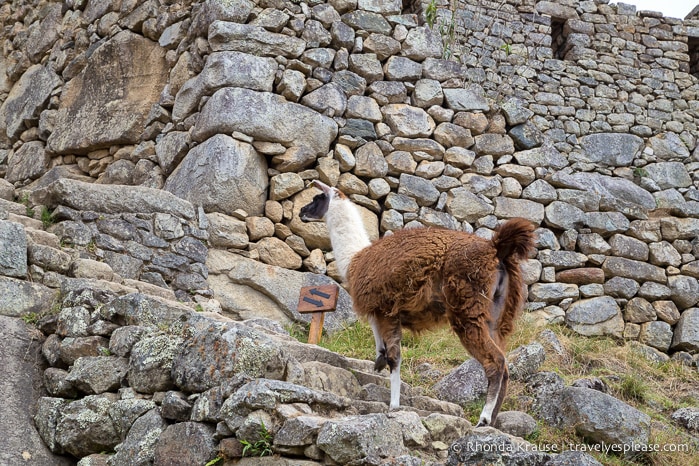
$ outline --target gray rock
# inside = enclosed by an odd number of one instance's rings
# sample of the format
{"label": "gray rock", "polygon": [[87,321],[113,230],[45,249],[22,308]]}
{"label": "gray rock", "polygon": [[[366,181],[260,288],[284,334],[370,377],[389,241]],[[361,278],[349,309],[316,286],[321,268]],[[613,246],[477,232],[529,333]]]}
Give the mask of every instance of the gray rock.
{"label": "gray rock", "polygon": [[629,299],[636,295],[639,290],[640,286],[637,281],[629,278],[625,278],[618,276],[614,276],[604,284],[604,292],[609,295],[615,298]]}
{"label": "gray rock", "polygon": [[531,300],[535,302],[557,303],[565,299],[577,299],[579,296],[579,290],[578,286],[574,284],[558,283],[534,283],[530,288],[529,295]]}
{"label": "gray rock", "polygon": [[67,401],[60,398],[42,398],[42,386],[41,367],[37,362],[41,360],[41,333],[26,324],[20,319],[0,316],[0,352],[3,356],[3,367],[6,372],[0,381],[0,385],[4,398],[3,408],[0,412],[0,432],[3,446],[0,450],[0,464],[21,464],[26,461],[23,456],[28,452],[37,464],[66,465],[73,463],[68,459],[53,454],[50,452],[63,453],[55,438],[55,424],[59,411]]}
{"label": "gray rock", "polygon": [[609,256],[602,265],[603,270],[607,276],[629,278],[639,282],[652,281],[660,283],[666,283],[667,279],[664,269],[647,263],[619,257],[615,257]]}
{"label": "gray rock", "polygon": [[214,247],[221,248],[228,248],[243,249],[247,248],[249,241],[245,222],[218,212],[207,213],[209,240],[210,244]]}
{"label": "gray rock", "polygon": [[443,93],[439,81],[428,79],[421,79],[415,83],[415,88],[411,97],[413,105],[422,108],[428,108],[434,105],[441,105],[443,101]]}
{"label": "gray rock", "polygon": [[0,274],[10,277],[25,277],[27,273],[27,237],[24,228],[21,224],[17,223],[0,220]]}
{"label": "gray rock", "polygon": [[132,348],[129,359],[128,378],[130,387],[141,393],[152,393],[169,389],[174,387],[171,375],[173,368],[173,358],[182,351],[183,339],[174,335],[161,334],[140,339]]}
{"label": "gray rock", "polygon": [[0,294],[3,298],[0,302],[0,315],[14,317],[19,317],[26,314],[31,313],[39,314],[47,309],[51,309],[55,295],[55,291],[43,285],[19,280],[12,278],[0,276]]}
{"label": "gray rock", "polygon": [[634,297],[626,305],[624,317],[627,322],[636,323],[641,323],[648,322],[656,319],[655,311],[650,302],[640,297]]}
{"label": "gray rock", "polygon": [[572,303],[566,314],[565,319],[566,324],[578,333],[586,336],[601,335],[609,335],[620,338],[622,337],[624,326],[624,321],[619,307],[613,298],[607,296],[603,296],[576,301]]}
{"label": "gray rock", "polygon": [[370,178],[382,178],[388,173],[388,164],[379,146],[375,142],[370,142],[358,148],[355,153],[355,161],[354,174],[358,176],[362,176]]}
{"label": "gray rock", "polygon": [[78,394],[77,390],[71,383],[66,380],[68,373],[67,371],[53,367],[49,367],[44,371],[43,384],[48,394],[54,397],[67,398],[77,398]]}
{"label": "gray rock", "polygon": [[537,426],[536,420],[526,413],[519,411],[503,411],[499,413],[494,425],[494,427],[503,432],[513,436],[525,438],[532,434],[536,430]]}
{"label": "gray rock", "polygon": [[347,107],[347,98],[342,88],[336,83],[331,82],[320,87],[305,95],[301,100],[301,104],[318,112],[330,117],[343,115]]}
{"label": "gray rock", "polygon": [[497,197],[495,200],[495,207],[494,214],[499,218],[511,218],[522,217],[538,225],[544,220],[545,214],[545,210],[544,206],[532,201],[524,199],[517,199],[502,197]]}
{"label": "gray rock", "polygon": [[422,178],[404,173],[400,177],[398,192],[400,194],[404,194],[413,197],[420,206],[429,206],[435,203],[439,197],[439,191],[429,181]]}
{"label": "gray rock", "polygon": [[29,67],[14,85],[0,107],[0,140],[9,140],[16,141],[25,128],[25,121],[30,122],[38,121],[41,111],[45,108],[54,89],[62,83],[60,77],[51,69],[38,64]]}
{"label": "gray rock", "polygon": [[[86,153],[92,150],[118,144],[139,143],[152,105],[157,104],[168,77],[169,71],[165,59],[165,50],[156,43],[130,31],[121,31],[93,51],[81,73],[71,81],[70,91],[62,94],[54,129],[47,141],[47,146],[53,153],[64,154]],[[82,98],[88,91],[91,96],[90,100]],[[104,80],[103,76],[110,76],[110,80]]]}
{"label": "gray rock", "polygon": [[688,187],[692,185],[692,180],[683,163],[679,162],[662,162],[645,165],[643,168],[646,172],[648,177],[654,181],[661,189],[678,188]]}
{"label": "gray rock", "polygon": [[266,161],[264,157],[256,152],[250,144],[243,143],[225,135],[217,135],[192,149],[167,180],[164,189],[197,205],[202,205],[206,211],[218,211],[229,215],[238,209],[242,209],[253,215],[261,215],[264,211],[268,182]]}
{"label": "gray rock", "polygon": [[489,105],[486,99],[482,88],[476,87],[468,89],[460,88],[455,89],[451,88],[443,89],[446,105],[450,108],[456,111],[481,111],[485,112],[489,111]]}
{"label": "gray rock", "polygon": [[510,129],[508,133],[513,140],[516,148],[524,151],[533,149],[542,145],[544,137],[536,126],[530,122],[526,122],[526,123],[515,126]]}
{"label": "gray rock", "polygon": [[172,348],[173,357],[171,376],[177,386],[187,392],[200,392],[218,385],[237,374],[243,373],[252,377],[261,377],[280,379],[285,373],[288,357],[280,343],[259,332],[240,324],[208,322],[204,324],[203,328],[195,330],[192,336],[176,347]]}
{"label": "gray rock", "polygon": [[446,208],[447,212],[455,217],[459,221],[464,221],[473,223],[482,218],[493,213],[494,207],[490,204],[486,202],[476,195],[472,193],[466,188],[462,187],[458,187],[450,190],[447,195]]}
{"label": "gray rock", "polygon": [[521,165],[532,167],[551,167],[555,169],[562,169],[568,165],[568,161],[558,150],[551,146],[544,146],[516,152],[513,155],[515,159]]}
{"label": "gray rock", "polygon": [[585,223],[594,233],[598,233],[604,237],[607,237],[613,234],[626,232],[629,227],[629,220],[622,214],[618,212],[585,212]]}
{"label": "gray rock", "polygon": [[666,132],[649,138],[649,144],[653,151],[654,155],[661,159],[666,160],[678,159],[683,160],[689,157],[690,153],[687,147],[682,140],[677,134],[670,132]]}
{"label": "gray rock", "polygon": [[548,453],[535,451],[528,442],[508,435],[492,428],[480,428],[472,431],[452,444],[449,449],[446,466],[456,466],[462,464],[512,464],[531,465],[546,464],[551,457]]}
{"label": "gray rock", "polygon": [[52,183],[46,187],[33,192],[31,196],[32,202],[41,205],[53,206],[61,205],[82,211],[91,211],[105,213],[158,213],[169,214],[186,219],[193,219],[197,215],[191,203],[163,190],[136,186],[104,185],[94,184],[66,178],[62,178]]}
{"label": "gray rock", "polygon": [[79,357],[74,363],[66,380],[70,384],[84,393],[89,394],[98,394],[109,391],[114,391],[120,388],[128,370],[128,360],[115,356],[99,356],[95,357]]}
{"label": "gray rock", "polygon": [[182,120],[196,109],[202,97],[211,95],[217,90],[224,87],[237,87],[260,91],[272,92],[274,79],[277,68],[277,62],[272,58],[265,58],[245,53],[233,51],[225,51],[223,52],[215,52],[209,55],[201,73],[184,84],[177,94],[173,109],[173,120],[178,121]]}
{"label": "gray rock", "polygon": [[573,175],[567,175],[562,172],[557,172],[552,175],[549,181],[557,187],[576,189],[596,193],[600,198],[600,206],[608,210],[629,210],[633,212],[639,209],[646,211],[656,209],[656,201],[649,192],[637,185],[631,180],[594,173],[577,173]]}
{"label": "gray rock", "polygon": [[442,37],[427,26],[421,26],[419,27],[410,29],[402,45],[402,53],[409,58],[418,61],[422,61],[429,57],[434,58],[441,58],[443,51]]}
{"label": "gray rock", "polygon": [[536,373],[545,360],[546,354],[543,346],[538,341],[530,344],[519,347],[507,354],[509,374],[512,380],[525,380],[530,376]]}
{"label": "gray rock", "polygon": [[277,447],[290,447],[305,446],[314,444],[320,429],[327,419],[319,416],[309,415],[301,415],[286,420],[274,437],[274,445]]}
{"label": "gray rock", "polygon": [[[305,286],[337,284],[329,277],[308,272],[300,272],[267,265],[232,253],[213,252],[210,256],[208,265],[211,270],[218,270],[221,266],[221,272],[227,273],[225,280],[212,285],[217,296],[222,302],[225,308],[229,306],[248,318],[260,315],[264,313],[272,315],[277,320],[291,320],[308,323],[311,317],[306,314],[302,315],[297,312],[300,288]],[[336,311],[325,315],[325,330],[331,333],[356,320],[356,316],[352,310],[351,300],[344,288],[340,287]]]}
{"label": "gray rock", "polygon": [[643,140],[639,137],[631,134],[609,133],[599,133],[585,136],[580,139],[580,143],[583,149],[586,161],[593,163],[601,163],[610,166],[629,166],[643,147]]}
{"label": "gray rock", "polygon": [[[594,442],[609,444],[617,444],[630,445],[634,444],[643,445],[647,443],[650,432],[650,417],[644,413],[622,402],[611,396],[598,391],[584,388],[568,387],[561,391],[559,400],[561,413],[563,417],[563,425],[574,426],[577,433]],[[627,456],[632,456],[634,452],[630,452]]]}
{"label": "gray rock", "polygon": [[673,332],[670,324],[663,321],[654,321],[641,324],[641,332],[639,336],[639,342],[657,349],[666,353],[670,347],[673,337]]}
{"label": "gray rock", "polygon": [[422,137],[429,137],[433,132],[436,126],[434,121],[423,109],[403,104],[390,104],[383,107],[382,111],[386,122],[396,136],[411,138]]}
{"label": "gray rock", "polygon": [[180,303],[139,293],[132,293],[116,298],[100,309],[100,315],[107,320],[116,321],[124,325],[137,325],[157,327],[170,326],[185,320],[193,311],[188,307]]}
{"label": "gray rock", "polygon": [[109,408],[113,402],[109,397],[102,395],[89,395],[82,399],[68,403],[61,410],[56,426],[56,442],[67,452],[76,457],[82,457],[94,453],[111,450],[120,442],[120,438],[109,415]]}
{"label": "gray rock", "polygon": [[677,306],[679,310],[683,310],[693,306],[699,302],[699,283],[696,278],[683,275],[668,276],[667,282],[671,292],[671,299]]}
{"label": "gray rock", "polygon": [[[282,97],[271,93],[261,92],[238,88],[225,88],[216,92],[204,105],[192,133],[193,140],[201,142],[219,133],[228,134],[237,131],[263,141],[278,142],[288,147],[306,147],[316,156],[324,155],[328,152],[330,144],[337,135],[337,124],[332,120],[302,105],[288,102]],[[306,131],[307,128],[314,128],[314,131]],[[251,114],[250,109],[256,109]]]}
{"label": "gray rock", "polygon": [[691,308],[682,312],[681,316],[675,328],[671,348],[674,351],[682,350],[687,351],[699,351],[699,308]]}
{"label": "gray rock", "polygon": [[390,420],[385,414],[371,414],[360,416],[351,416],[338,420],[329,420],[321,428],[318,434],[317,446],[322,450],[333,460],[341,464],[345,464],[355,461],[372,461],[408,453],[403,443],[403,436],[400,423]]}
{"label": "gray rock", "polygon": [[[611,254],[617,256],[640,261],[647,261],[649,257],[649,246],[644,242],[635,238],[620,234],[615,234],[610,238],[609,243],[611,247]],[[655,263],[653,265],[661,265]]]}
{"label": "gray rock", "polygon": [[22,145],[14,154],[8,164],[7,172],[5,178],[9,182],[15,183],[19,181],[26,182],[39,178],[48,171],[51,159],[42,141],[31,141]]}
{"label": "gray rock", "polygon": [[110,457],[107,464],[110,466],[115,466],[123,464],[128,464],[136,466],[153,464],[156,443],[167,427],[167,423],[161,416],[158,409],[152,409],[139,417],[128,430],[128,434],[125,439],[116,450],[116,454]]}
{"label": "gray rock", "polygon": [[225,21],[214,21],[209,28],[208,40],[214,52],[226,50],[240,52],[263,57],[274,57],[279,55],[289,58],[299,58],[306,46],[306,42],[301,39],[283,34],[279,34],[267,31],[262,27],[250,24],[243,24]]}
{"label": "gray rock", "polygon": [[546,464],[549,466],[604,466],[590,455],[586,453],[578,451],[569,450],[561,453],[553,457],[553,459]]}
{"label": "gray rock", "polygon": [[309,405],[313,410],[321,410],[340,411],[346,408],[351,404],[352,400],[340,397],[330,393],[317,391],[292,383],[262,378],[258,378],[241,386],[231,396],[226,399],[221,408],[220,416],[232,431],[238,430],[244,417],[255,411],[262,409],[270,410],[281,403],[285,404],[304,403]]}
{"label": "gray rock", "polygon": [[578,229],[585,223],[585,213],[580,209],[570,204],[558,201],[553,201],[545,207],[545,223],[551,227],[563,230]]}
{"label": "gray rock", "polygon": [[699,431],[699,409],[694,407],[685,407],[677,410],[671,415],[672,419],[684,427],[691,432],[695,433]]}
{"label": "gray rock", "polygon": [[211,426],[205,424],[192,422],[185,422],[167,426],[155,443],[153,465],[162,466],[174,464],[205,464],[215,458],[218,452],[214,437],[215,429]]}
{"label": "gray rock", "polygon": [[439,399],[463,405],[476,401],[485,396],[488,384],[482,365],[477,360],[472,358],[467,360],[458,367],[454,369],[446,376],[439,381],[433,388]]}
{"label": "gray rock", "polygon": [[135,421],[144,414],[152,410],[157,407],[154,401],[150,400],[135,398],[127,398],[116,401],[109,406],[109,415],[113,422],[115,428],[121,439],[125,439]]}
{"label": "gray rock", "polygon": [[[514,142],[507,134],[486,133],[484,134],[476,135],[474,138],[474,142],[473,149],[477,155],[489,155],[495,157],[514,153]],[[449,89],[445,89],[446,92]]]}
{"label": "gray rock", "polygon": [[372,33],[377,33],[386,35],[390,35],[392,29],[390,25],[382,15],[372,12],[359,10],[355,10],[344,14],[341,17],[342,21],[356,30],[363,30]]}

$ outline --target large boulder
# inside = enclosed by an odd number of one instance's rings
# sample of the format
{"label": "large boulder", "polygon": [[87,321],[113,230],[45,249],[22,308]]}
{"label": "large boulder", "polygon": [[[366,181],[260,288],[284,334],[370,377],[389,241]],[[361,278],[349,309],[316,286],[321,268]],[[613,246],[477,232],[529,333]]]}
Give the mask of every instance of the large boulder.
{"label": "large boulder", "polygon": [[160,415],[160,409],[152,409],[136,419],[129,427],[128,434],[123,442],[119,446],[115,455],[111,457],[108,464],[113,465],[127,464],[134,465],[151,465],[155,455],[155,445],[159,438],[168,426],[167,422]]}
{"label": "large boulder", "polygon": [[[308,272],[299,272],[261,263],[227,251],[211,250],[207,263],[210,272],[210,283],[217,297],[221,301],[224,311],[228,311],[240,318],[267,317],[276,320],[287,321],[310,322],[309,314],[301,314],[297,311],[300,289],[305,286],[329,285],[337,283],[327,276]],[[325,314],[325,329],[332,332],[338,330],[348,323],[356,321],[356,316],[353,312],[351,298],[344,288],[339,287],[339,294],[335,312]]]}
{"label": "large boulder", "polygon": [[407,453],[407,450],[403,443],[403,435],[400,424],[390,419],[385,414],[370,414],[361,416],[352,416],[337,420],[330,420],[323,424],[318,434],[317,446],[322,450],[334,461],[340,464],[363,461],[372,463],[377,462],[382,458],[392,457]]}
{"label": "large boulder", "polygon": [[27,273],[27,236],[24,228],[21,224],[2,220],[0,220],[0,275],[12,277],[25,277]]}
{"label": "large boulder", "polygon": [[223,134],[217,134],[191,150],[166,181],[164,189],[196,205],[200,205],[208,212],[219,212],[231,215],[236,209],[242,209],[252,215],[261,215],[264,211],[264,207],[267,196],[268,180],[266,159],[250,145]]}
{"label": "large boulder", "polygon": [[212,94],[217,90],[224,87],[238,87],[261,91],[272,92],[274,79],[277,68],[277,62],[272,58],[266,58],[235,51],[223,51],[210,54],[201,73],[184,84],[177,94],[173,109],[173,120],[178,121],[187,117],[198,105],[201,98]]}
{"label": "large boulder", "polygon": [[619,133],[597,133],[581,137],[580,143],[584,152],[585,161],[592,163],[600,163],[609,166],[629,166],[637,155],[639,155],[644,145],[643,139],[636,135]]}
{"label": "large boulder", "polygon": [[54,89],[62,83],[60,77],[50,68],[39,65],[33,65],[25,72],[14,86],[0,108],[0,141],[10,140],[15,141],[26,128],[25,122],[37,122],[41,112],[46,106]]}
{"label": "large boulder", "polygon": [[171,375],[176,385],[185,392],[201,392],[216,386],[238,374],[244,374],[250,377],[263,377],[271,379],[280,379],[284,376],[289,358],[281,343],[256,330],[239,323],[219,323],[209,321],[193,327],[191,334],[174,352]]}
{"label": "large boulder", "polygon": [[488,384],[486,376],[482,366],[476,359],[472,358],[464,362],[458,367],[454,369],[434,386],[435,392],[440,399],[459,404],[467,404],[478,400],[485,396],[487,390]]}
{"label": "large boulder", "polygon": [[576,332],[586,336],[603,335],[609,335],[621,338],[624,328],[624,321],[619,307],[615,300],[608,296],[603,296],[576,301],[572,304],[566,313],[565,320],[566,324]]}
{"label": "large boulder", "polygon": [[684,311],[681,316],[675,328],[671,349],[675,351],[680,350],[698,352],[699,350],[699,308],[692,308]]}
{"label": "large boulder", "polygon": [[122,31],[95,49],[88,59],[83,71],[64,87],[54,129],[47,142],[49,149],[57,154],[70,154],[85,153],[114,145],[134,144],[140,142],[152,105],[157,104],[168,78],[169,70],[165,58],[165,50],[156,43],[130,31]]}
{"label": "large boulder", "polygon": [[300,147],[308,149],[316,156],[325,155],[337,135],[338,129],[337,125],[333,120],[299,104],[289,102],[281,96],[266,92],[261,92],[240,88],[225,88],[216,92],[204,105],[192,133],[193,140],[201,142],[216,134],[229,134],[236,131],[246,134],[260,141],[278,142],[287,147]]}
{"label": "large boulder", "polygon": [[[41,359],[41,333],[26,324],[20,319],[0,315],[0,354],[2,354],[3,376],[0,380],[0,391],[3,395],[3,407],[0,411],[0,436],[2,443],[0,450],[0,463],[9,465],[26,463],[26,455],[29,454],[33,463],[60,466],[75,464],[67,458],[54,455],[50,451],[61,452],[60,447],[55,440],[55,431],[50,426],[51,420],[55,420],[59,410],[65,404],[65,400],[57,398],[40,398],[47,403],[38,402],[42,393],[42,368],[38,363]],[[43,407],[42,415],[38,416],[36,424],[32,418],[32,413]]]}
{"label": "large boulder", "polygon": [[54,300],[57,296],[56,291],[38,283],[34,283],[7,277],[0,276],[0,305],[0,315],[16,317],[31,313],[39,314],[44,311],[51,308]]}
{"label": "large boulder", "polygon": [[72,179],[62,178],[32,193],[31,200],[37,204],[54,207],[60,205],[83,211],[91,211],[103,213],[158,213],[169,214],[186,219],[194,219],[197,213],[191,203],[163,190],[137,186],[113,185],[101,185]]}

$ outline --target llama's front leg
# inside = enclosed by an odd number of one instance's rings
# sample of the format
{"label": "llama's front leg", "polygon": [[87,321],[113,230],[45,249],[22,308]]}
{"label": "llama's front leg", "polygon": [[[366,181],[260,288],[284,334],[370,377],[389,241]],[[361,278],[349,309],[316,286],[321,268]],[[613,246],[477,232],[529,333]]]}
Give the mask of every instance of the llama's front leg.
{"label": "llama's front leg", "polygon": [[379,326],[375,318],[369,316],[368,320],[371,326],[375,341],[376,357],[374,369],[375,371],[379,372],[384,369],[387,365],[386,354],[386,348],[382,337],[380,331]]}

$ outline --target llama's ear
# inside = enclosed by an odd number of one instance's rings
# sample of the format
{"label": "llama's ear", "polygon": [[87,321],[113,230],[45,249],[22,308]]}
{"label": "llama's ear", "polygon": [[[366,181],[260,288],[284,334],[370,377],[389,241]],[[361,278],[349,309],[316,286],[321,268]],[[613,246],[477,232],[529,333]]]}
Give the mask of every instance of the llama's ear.
{"label": "llama's ear", "polygon": [[325,184],[318,180],[313,180],[311,184],[325,193],[327,195],[329,195],[332,189],[331,187]]}

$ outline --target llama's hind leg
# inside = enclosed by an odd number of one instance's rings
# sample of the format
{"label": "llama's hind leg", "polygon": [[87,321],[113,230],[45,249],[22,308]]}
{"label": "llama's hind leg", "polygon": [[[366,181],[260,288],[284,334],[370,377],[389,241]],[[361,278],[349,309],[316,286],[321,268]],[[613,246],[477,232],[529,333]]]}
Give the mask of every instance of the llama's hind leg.
{"label": "llama's hind leg", "polygon": [[379,326],[376,319],[373,317],[369,317],[368,320],[371,326],[375,341],[376,355],[374,370],[377,372],[379,372],[384,369],[388,365],[386,357],[386,347],[380,332]]}
{"label": "llama's hind leg", "polygon": [[[372,320],[372,326],[377,344],[377,357],[375,369],[380,370],[387,366],[390,371],[390,388],[391,394],[389,407],[394,410],[400,406],[400,399],[401,379],[400,375],[401,355],[401,341],[402,333],[400,323],[397,319],[377,320]],[[382,351],[379,351],[379,341],[382,347]]]}
{"label": "llama's hind leg", "polygon": [[488,329],[484,326],[475,325],[467,330],[458,332],[462,343],[473,357],[479,361],[483,367],[488,381],[488,386],[485,405],[482,410],[477,427],[488,425],[495,421],[506,393],[509,377],[505,356],[490,336]]}

